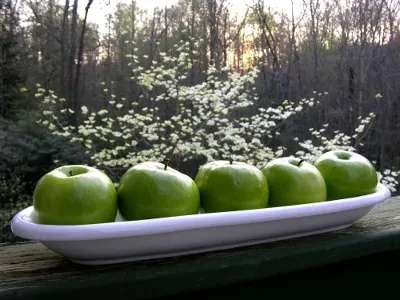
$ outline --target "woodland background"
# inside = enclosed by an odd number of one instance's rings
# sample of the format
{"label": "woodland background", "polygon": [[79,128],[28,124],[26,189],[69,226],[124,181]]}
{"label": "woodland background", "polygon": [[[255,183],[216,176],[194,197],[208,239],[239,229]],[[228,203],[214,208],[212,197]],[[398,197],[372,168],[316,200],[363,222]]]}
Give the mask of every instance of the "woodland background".
{"label": "woodland background", "polygon": [[[253,109],[275,107],[286,99],[295,102],[319,93],[327,94],[320,105],[281,124],[279,139],[274,141],[275,145],[290,145],[295,137],[304,140],[308,138],[310,129],[329,123],[338,131],[347,133],[357,126],[358,116],[374,112],[376,116],[362,138],[362,146],[358,151],[373,161],[378,170],[389,169],[399,170],[400,119],[400,0],[316,0],[292,1],[293,6],[301,7],[300,13],[289,12],[283,13],[275,9],[273,1],[250,0],[246,11],[238,15],[232,11],[230,2],[226,0],[180,0],[174,5],[147,11],[140,8],[140,1],[119,3],[115,12],[111,12],[104,21],[105,33],[100,32],[99,25],[86,21],[94,0],[37,1],[29,0],[0,0],[0,209],[3,213],[3,237],[0,242],[10,240],[8,223],[11,215],[23,207],[30,205],[33,187],[40,176],[60,163],[90,163],[90,158],[82,145],[70,143],[65,137],[52,135],[48,129],[35,122],[43,110],[37,94],[38,87],[49,90],[66,99],[66,107],[74,111],[69,120],[70,124],[77,125],[83,120],[79,112],[82,105],[94,110],[109,109],[109,102],[112,97],[138,99],[139,107],[145,107],[150,100],[149,94],[132,79],[131,57],[136,54],[144,71],[150,68],[153,61],[159,61],[164,53],[174,54],[175,44],[183,42],[200,51],[190,51],[191,67],[185,80],[187,86],[199,84],[205,80],[205,73],[210,67],[219,70],[222,77],[227,68],[243,74],[256,67],[261,69],[254,86],[259,99]],[[192,175],[197,171],[199,160],[180,164],[182,170]],[[172,106],[164,105],[160,111],[161,117],[167,118],[175,113]],[[84,14],[78,14],[78,5],[85,7]],[[114,170],[117,178],[123,170]]]}

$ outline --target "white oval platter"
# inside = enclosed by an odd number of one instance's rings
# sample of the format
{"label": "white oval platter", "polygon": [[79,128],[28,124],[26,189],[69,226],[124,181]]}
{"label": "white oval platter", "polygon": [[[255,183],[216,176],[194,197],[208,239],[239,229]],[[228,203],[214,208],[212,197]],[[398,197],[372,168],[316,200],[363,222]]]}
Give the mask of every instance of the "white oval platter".
{"label": "white oval platter", "polygon": [[79,264],[96,265],[127,262],[169,257],[219,250],[264,243],[344,229],[366,215],[375,205],[384,201],[391,196],[390,190],[383,184],[379,184],[375,193],[357,197],[324,202],[291,206],[239,211],[203,214],[134,221],[124,221],[118,215],[115,222],[107,223],[72,226],[42,225],[35,222],[35,214],[33,206],[24,209],[15,215],[11,222],[11,229],[14,234],[23,238],[38,241],[53,251]]}

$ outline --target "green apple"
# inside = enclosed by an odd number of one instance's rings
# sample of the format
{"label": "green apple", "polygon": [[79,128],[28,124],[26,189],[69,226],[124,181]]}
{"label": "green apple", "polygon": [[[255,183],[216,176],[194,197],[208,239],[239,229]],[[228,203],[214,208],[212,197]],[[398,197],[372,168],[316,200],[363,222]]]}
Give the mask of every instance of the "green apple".
{"label": "green apple", "polygon": [[66,165],[55,169],[42,176],[36,184],[33,195],[33,205],[40,224],[63,225],[77,225],[114,222],[118,210],[116,190],[112,181],[104,172],[95,168],[83,165]]}
{"label": "green apple", "polygon": [[195,183],[191,177],[168,166],[168,160],[164,164],[157,162],[145,162],[137,164],[126,171],[121,178],[117,189],[119,210],[122,216],[125,220],[137,220],[177,216],[195,214],[199,213],[200,199],[199,192]]}
{"label": "green apple", "polygon": [[335,200],[339,199],[359,196],[376,192],[375,191],[378,183],[378,176],[376,170],[369,160],[360,154],[344,150],[332,150],[321,155],[314,163],[324,177],[327,187],[327,196],[329,200]]}
{"label": "green apple", "polygon": [[269,197],[269,206],[272,207],[296,205],[319,202],[325,201],[327,196],[326,186],[323,177],[316,167],[306,161],[293,157],[280,157],[269,162],[261,169],[268,182],[270,194]]}
{"label": "green apple", "polygon": [[242,162],[238,162],[219,160],[218,161],[210,162],[200,167],[195,179],[200,192],[201,206],[205,213],[220,212],[240,210],[258,209],[265,208],[268,203],[268,184],[266,179],[261,171],[253,165]]}

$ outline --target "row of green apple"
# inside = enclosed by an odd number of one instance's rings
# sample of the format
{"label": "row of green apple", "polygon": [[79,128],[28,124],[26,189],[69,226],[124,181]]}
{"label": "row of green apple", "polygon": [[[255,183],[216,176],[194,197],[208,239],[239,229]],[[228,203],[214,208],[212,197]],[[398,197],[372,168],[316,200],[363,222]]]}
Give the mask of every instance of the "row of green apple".
{"label": "row of green apple", "polygon": [[57,168],[44,175],[38,182],[34,190],[33,203],[40,224],[69,225],[90,224],[111,222],[115,220],[118,210],[124,219],[129,221],[196,214],[201,210],[205,213],[258,209],[271,207],[295,205],[335,200],[364,195],[375,192],[378,182],[377,172],[368,159],[357,153],[340,150],[325,152],[313,163],[293,157],[284,157],[275,159],[269,162],[261,169],[247,163],[221,160],[207,163],[200,167],[195,179],[169,166],[167,162],[144,162],[131,167],[124,173],[116,187],[105,173],[95,168],[82,165],[68,165]]}

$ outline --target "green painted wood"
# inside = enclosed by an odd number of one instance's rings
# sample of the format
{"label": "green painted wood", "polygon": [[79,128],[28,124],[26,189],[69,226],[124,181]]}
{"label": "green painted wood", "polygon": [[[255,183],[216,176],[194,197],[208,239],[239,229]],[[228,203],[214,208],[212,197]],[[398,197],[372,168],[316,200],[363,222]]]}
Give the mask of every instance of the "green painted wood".
{"label": "green painted wood", "polygon": [[[349,228],[339,231],[243,248],[150,261],[103,266],[84,266],[75,264],[55,254],[38,243],[29,243],[0,246],[0,300],[15,299],[28,300],[39,299],[99,299],[146,299],[164,296],[176,296],[185,297],[185,293],[194,292],[202,294],[211,291],[209,295],[220,295],[239,287],[259,284],[261,288],[283,276],[288,278],[297,272],[302,271],[301,279],[307,280],[305,273],[311,268],[333,266],[343,262],[348,263],[357,259],[367,259],[368,255],[391,253],[396,250],[400,250],[400,197],[393,197],[382,204],[378,205],[366,216]],[[369,270],[367,265],[361,274]],[[366,264],[359,264],[360,269]],[[320,274],[313,277],[319,278]]]}
{"label": "green painted wood", "polygon": [[259,280],[242,282],[243,283],[227,286],[214,288],[193,293],[185,293],[177,296],[162,298],[166,300],[176,300],[199,299],[227,299],[231,300],[238,299],[304,299],[343,299],[347,298],[356,299],[377,299],[395,297],[398,293],[398,284],[400,277],[398,270],[400,269],[400,250],[387,252],[366,256],[359,258],[307,269],[274,276]]}

